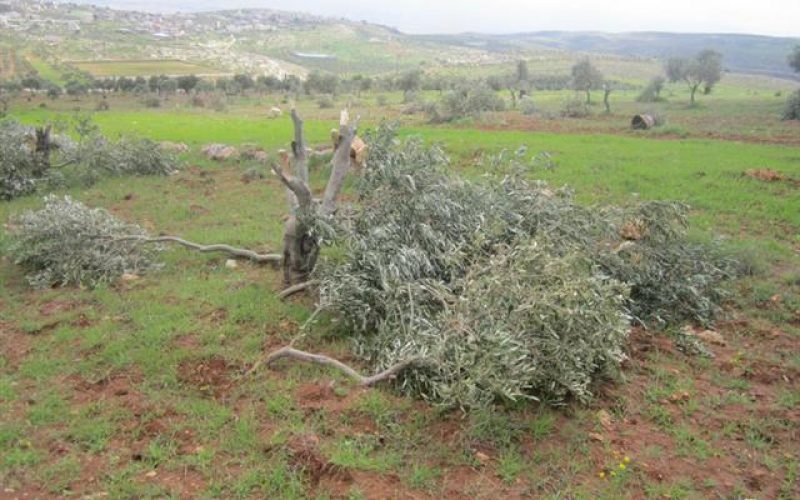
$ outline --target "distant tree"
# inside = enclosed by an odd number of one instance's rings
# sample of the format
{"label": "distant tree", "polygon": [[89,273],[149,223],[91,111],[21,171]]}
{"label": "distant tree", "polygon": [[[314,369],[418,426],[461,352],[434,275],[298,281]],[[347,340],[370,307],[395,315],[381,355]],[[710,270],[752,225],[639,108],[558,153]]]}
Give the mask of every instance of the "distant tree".
{"label": "distant tree", "polygon": [[151,92],[160,93],[162,86],[166,81],[170,81],[170,78],[165,75],[154,75],[149,78],[148,83],[149,88]]}
{"label": "distant tree", "polygon": [[532,86],[528,63],[524,59],[517,62],[515,74],[507,81],[506,86],[512,97],[512,106],[516,108],[517,98],[521,99],[529,94]]}
{"label": "distant tree", "polygon": [[135,88],[136,84],[134,80],[126,77],[120,77],[116,82],[116,87],[118,91],[125,92],[130,92]]}
{"label": "distant tree", "polygon": [[788,58],[788,62],[789,66],[793,68],[795,72],[800,72],[800,45],[796,45],[791,53]]}
{"label": "distant tree", "polygon": [[177,80],[168,78],[167,79],[160,81],[158,89],[159,89],[159,93],[164,92],[162,93],[169,94],[174,94],[178,88],[178,84]]}
{"label": "distant tree", "polygon": [[683,79],[683,77],[689,64],[689,59],[681,57],[671,57],[664,62],[664,69],[667,79],[671,82],[677,82]]}
{"label": "distant tree", "polygon": [[14,93],[18,92],[22,90],[22,86],[19,81],[15,80],[9,80],[0,82],[0,90],[6,93]]}
{"label": "distant tree", "polygon": [[216,80],[215,86],[217,90],[221,90],[221,91],[225,92],[227,91],[227,87],[231,84],[232,81],[228,78],[223,77]]}
{"label": "distant tree", "polygon": [[530,81],[530,76],[528,64],[526,60],[520,60],[517,64],[516,77],[517,81],[522,82],[526,82]]}
{"label": "distant tree", "polygon": [[238,84],[240,88],[244,91],[254,88],[255,82],[252,77],[246,74],[238,74],[234,76],[234,81]]}
{"label": "distant tree", "polygon": [[610,82],[604,82],[603,85],[604,96],[603,97],[603,101],[605,108],[605,113],[610,115],[611,109],[609,99],[610,95],[613,90],[613,88]]}
{"label": "distant tree", "polygon": [[373,83],[373,79],[369,77],[363,77],[358,80],[358,85],[357,90],[359,93],[364,92],[368,92],[372,87]]}
{"label": "distant tree", "polygon": [[464,82],[444,95],[441,101],[441,110],[432,108],[428,110],[430,121],[449,121],[469,117],[478,117],[486,112],[495,111],[501,111],[504,107],[504,101],[493,91],[487,86],[481,82]]}
{"label": "distant tree", "polygon": [[700,52],[694,58],[670,58],[665,64],[665,71],[668,79],[672,82],[684,81],[690,89],[690,105],[695,106],[695,94],[702,85],[706,94],[710,93],[716,83],[722,78],[722,55],[714,50],[707,49]]}
{"label": "distant tree", "polygon": [[[800,120],[800,89],[792,93],[787,100],[782,117],[785,120]],[[788,63],[796,72],[800,72],[800,45],[796,45],[788,58]]]}
{"label": "distant tree", "polygon": [[177,82],[178,88],[183,90],[184,92],[189,93],[196,87],[200,80],[196,75],[186,75],[178,77]]}
{"label": "distant tree", "polygon": [[666,80],[664,76],[660,75],[653,77],[637,98],[637,102],[656,102],[662,100],[660,94],[663,89]]}
{"label": "distant tree", "polygon": [[65,90],[68,95],[75,97],[86,94],[88,90],[86,84],[80,81],[74,80],[69,80],[65,85]]}
{"label": "distant tree", "polygon": [[506,84],[505,80],[502,76],[498,75],[491,75],[486,78],[486,84],[494,91],[500,91],[504,89]]}
{"label": "distant tree", "polygon": [[256,85],[261,88],[265,91],[269,92],[281,90],[283,88],[283,84],[281,80],[275,76],[271,75],[259,75],[256,80]]}
{"label": "distant tree", "polygon": [[101,89],[105,91],[113,91],[116,85],[115,79],[111,78],[106,78],[96,83],[96,87]]}
{"label": "distant tree", "polygon": [[37,75],[33,74],[29,74],[20,81],[22,87],[27,89],[34,90],[38,90],[42,87],[42,83],[40,79]]}
{"label": "distant tree", "polygon": [[206,80],[202,80],[196,85],[195,90],[197,92],[211,92],[215,89],[215,85],[213,81]]}
{"label": "distant tree", "polygon": [[60,86],[56,85],[51,85],[47,90],[47,96],[51,99],[55,100],[56,99],[62,94],[62,90]]}
{"label": "distant tree", "polygon": [[282,81],[282,89],[292,94],[297,95],[302,91],[303,87],[303,83],[300,78],[295,75],[286,75]]}
{"label": "distant tree", "polygon": [[403,91],[406,95],[413,92],[416,92],[420,89],[422,81],[422,71],[417,69],[408,71],[399,76],[396,83],[398,88]]}
{"label": "distant tree", "polygon": [[595,68],[588,58],[580,61],[572,67],[572,78],[573,88],[577,91],[583,91],[586,95],[586,104],[591,104],[591,90],[599,88],[603,82],[603,76],[601,72]]}
{"label": "distant tree", "polygon": [[317,93],[328,94],[335,94],[339,85],[339,80],[337,76],[332,74],[327,74],[317,71],[312,71],[308,75],[304,85],[305,90],[307,94],[313,94]]}
{"label": "distant tree", "polygon": [[425,75],[420,86],[424,90],[433,90],[438,91],[441,93],[446,90],[452,89],[460,83],[452,78],[444,75]]}

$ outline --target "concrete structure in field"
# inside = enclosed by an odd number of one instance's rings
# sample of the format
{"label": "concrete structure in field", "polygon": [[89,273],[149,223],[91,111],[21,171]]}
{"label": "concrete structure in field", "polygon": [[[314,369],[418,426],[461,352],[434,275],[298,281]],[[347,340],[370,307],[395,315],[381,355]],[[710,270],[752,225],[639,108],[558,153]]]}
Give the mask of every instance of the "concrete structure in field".
{"label": "concrete structure in field", "polygon": [[635,130],[646,130],[651,128],[655,126],[656,122],[655,118],[651,115],[647,114],[638,114],[633,117],[631,123],[631,127]]}

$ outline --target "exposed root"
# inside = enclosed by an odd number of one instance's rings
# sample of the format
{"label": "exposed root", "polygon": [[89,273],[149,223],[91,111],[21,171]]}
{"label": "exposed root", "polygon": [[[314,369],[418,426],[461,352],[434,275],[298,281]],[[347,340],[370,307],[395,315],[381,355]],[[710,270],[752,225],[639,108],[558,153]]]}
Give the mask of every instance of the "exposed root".
{"label": "exposed root", "polygon": [[295,294],[305,290],[320,283],[318,280],[311,280],[309,281],[292,286],[289,287],[280,292],[278,296],[282,301],[289,297]]}
{"label": "exposed root", "polygon": [[372,376],[363,376],[349,366],[333,358],[323,355],[310,353],[296,349],[290,346],[286,346],[271,353],[261,360],[255,363],[245,375],[249,375],[253,373],[262,365],[269,365],[278,360],[284,358],[290,358],[306,362],[319,364],[336,368],[341,371],[354,380],[361,386],[368,387],[385,380],[394,379],[400,372],[414,364],[422,363],[424,361],[420,358],[414,358],[398,363],[387,369],[379,373]]}
{"label": "exposed root", "polygon": [[203,245],[185,240],[181,238],[173,236],[163,236],[151,238],[136,236],[118,238],[118,240],[136,240],[147,243],[156,243],[169,242],[176,243],[185,247],[191,249],[204,253],[217,252],[222,252],[234,257],[245,258],[258,263],[280,263],[283,257],[279,254],[259,254],[253,251],[234,247],[224,244]]}

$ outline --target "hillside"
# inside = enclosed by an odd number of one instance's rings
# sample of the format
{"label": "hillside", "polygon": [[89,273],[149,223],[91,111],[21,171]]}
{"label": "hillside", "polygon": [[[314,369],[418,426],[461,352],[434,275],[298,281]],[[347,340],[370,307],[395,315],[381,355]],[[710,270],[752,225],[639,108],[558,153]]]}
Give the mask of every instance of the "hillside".
{"label": "hillside", "polygon": [[[414,67],[452,64],[495,63],[499,59],[480,50],[415,40],[387,27],[303,14],[262,9],[168,14],[162,14],[117,10],[89,5],[55,4],[51,2],[11,0],[0,4],[0,45],[15,48],[17,56],[23,52],[48,60],[54,66],[65,62],[78,68],[88,62],[129,60],[182,61],[203,66],[207,74],[243,72],[281,76],[287,74],[303,76],[309,71],[316,69],[346,73],[381,73]],[[131,76],[120,64],[113,75],[103,72],[102,76]],[[29,68],[8,64],[22,71]],[[6,59],[14,57],[9,49]]]}
{"label": "hillside", "polygon": [[[792,77],[784,59],[799,39],[746,35],[706,35],[659,33],[540,32],[503,35],[473,34],[447,35],[408,35],[390,27],[344,19],[265,9],[247,9],[201,12],[154,13],[70,3],[59,4],[38,0],[0,0],[0,52],[3,76],[31,71],[64,73],[64,67],[88,71],[96,76],[145,76],[158,73],[219,75],[240,72],[281,76],[291,74],[303,77],[313,69],[345,74],[378,74],[418,68],[431,69],[460,69],[473,74],[476,69],[527,59],[539,61],[533,71],[562,73],[583,53],[593,53],[606,63],[603,69],[616,79],[645,78],[658,69],[658,60],[673,55],[690,55],[705,47],[722,51],[728,71],[786,77]],[[138,6],[136,2],[114,4]],[[199,9],[208,4],[200,3],[193,7]]]}
{"label": "hillside", "polygon": [[445,45],[457,45],[495,52],[524,51],[540,50],[545,48],[576,52],[616,54],[629,57],[662,59],[672,56],[689,56],[705,48],[712,48],[723,54],[726,67],[731,72],[762,74],[785,78],[795,77],[786,63],[786,57],[795,45],[800,44],[800,39],[738,34],[688,34],[647,32],[625,33],[579,32],[546,31],[505,35],[492,35],[476,34],[423,36],[416,39],[439,42]]}

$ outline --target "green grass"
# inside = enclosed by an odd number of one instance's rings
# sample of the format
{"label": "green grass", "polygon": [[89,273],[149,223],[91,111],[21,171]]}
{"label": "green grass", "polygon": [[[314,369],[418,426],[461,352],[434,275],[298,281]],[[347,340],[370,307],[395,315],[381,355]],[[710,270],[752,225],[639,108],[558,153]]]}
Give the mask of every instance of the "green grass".
{"label": "green grass", "polygon": [[[463,159],[466,175],[476,176],[483,173],[469,163],[476,151],[495,152],[504,148],[514,150],[520,145],[527,145],[532,154],[543,150],[552,154],[557,163],[556,169],[534,171],[530,175],[550,181],[555,186],[566,184],[574,188],[580,201],[628,204],[638,200],[659,199],[681,200],[691,205],[695,222],[704,229],[714,228],[756,239],[766,231],[791,244],[797,243],[800,218],[800,191],[782,184],[767,184],[742,176],[745,170],[753,168],[770,168],[791,176],[800,172],[800,157],[796,148],[697,140],[661,141],[605,135],[567,135],[505,131],[492,132],[464,129],[419,127],[403,130],[408,134],[417,134],[432,142],[441,142]],[[773,232],[775,226],[785,228],[785,232]]]}
{"label": "green grass", "polygon": [[65,82],[63,76],[64,72],[58,69],[48,62],[37,56],[31,55],[26,59],[40,77],[59,85],[63,85]]}
{"label": "green grass", "polygon": [[[443,143],[453,157],[453,173],[475,179],[486,173],[474,161],[481,154],[527,145],[531,154],[548,150],[558,164],[554,170],[532,170],[529,177],[572,186],[583,203],[628,203],[649,199],[678,199],[690,203],[699,238],[723,232],[733,245],[753,248],[768,274],[744,281],[736,303],[752,322],[724,332],[732,347],[715,359],[702,361],[654,348],[643,357],[633,352],[623,379],[607,386],[612,395],[585,409],[574,403],[558,410],[527,403],[514,410],[495,408],[470,414],[446,413],[396,395],[387,386],[363,391],[330,369],[285,362],[245,378],[240,375],[268,349],[289,342],[312,312],[310,299],[282,302],[275,297],[281,285],[280,270],[243,263],[236,269],[226,269],[223,257],[171,248],[163,254],[164,269],[135,282],[90,289],[29,291],[18,268],[0,261],[0,328],[8,337],[0,353],[0,484],[32,495],[77,495],[106,490],[110,497],[191,496],[292,498],[327,497],[308,472],[309,457],[296,456],[291,443],[303,436],[318,444],[315,457],[329,466],[321,482],[352,498],[374,498],[389,489],[401,495],[538,496],[695,498],[713,484],[684,476],[685,469],[712,476],[707,467],[740,467],[739,458],[753,453],[777,475],[770,493],[796,496],[797,458],[791,446],[791,414],[798,402],[796,383],[779,380],[768,398],[756,399],[749,394],[761,385],[739,372],[756,358],[753,350],[773,348],[758,332],[778,327],[789,339],[800,334],[790,321],[796,304],[791,298],[799,283],[795,272],[772,274],[771,264],[794,270],[800,222],[798,190],[786,184],[758,182],[740,175],[747,168],[769,167],[797,178],[800,167],[798,147],[701,139],[667,140],[643,134],[625,136],[579,130],[582,123],[568,122],[567,134],[496,129],[496,116],[487,121],[435,127],[407,119],[401,133]],[[103,131],[111,136],[134,133],[158,140],[186,142],[196,149],[183,158],[196,167],[167,178],[116,178],[64,191],[90,205],[101,206],[156,233],[178,234],[200,242],[223,242],[266,251],[280,247],[285,212],[283,188],[272,178],[244,184],[240,177],[249,164],[207,162],[196,147],[211,142],[258,144],[271,150],[287,146],[291,121],[262,117],[276,96],[233,101],[227,114],[193,108],[176,98],[160,109],[144,110],[133,100],[111,100],[111,111],[94,116]],[[328,317],[299,346],[348,358],[350,346]],[[303,100],[300,105],[310,143],[325,144],[337,114]],[[68,115],[75,102],[61,99],[43,108],[15,102],[12,115],[33,124]],[[213,356],[226,361],[225,387],[213,387],[196,369]],[[0,204],[0,218],[41,204],[38,195]],[[626,472],[601,480],[597,473],[617,466],[625,454],[634,458]],[[595,414],[612,400],[613,430],[600,427]],[[714,483],[726,494],[749,492],[743,475],[732,484]],[[321,191],[329,169],[321,164],[312,171],[312,188]],[[387,109],[365,108],[365,127],[374,126]],[[767,311],[757,308],[777,293],[787,298]],[[690,393],[689,402],[672,403],[668,398],[678,390]],[[799,366],[796,355],[786,352],[786,367]],[[52,309],[60,300],[70,307]],[[603,443],[587,437],[600,433]]]}

